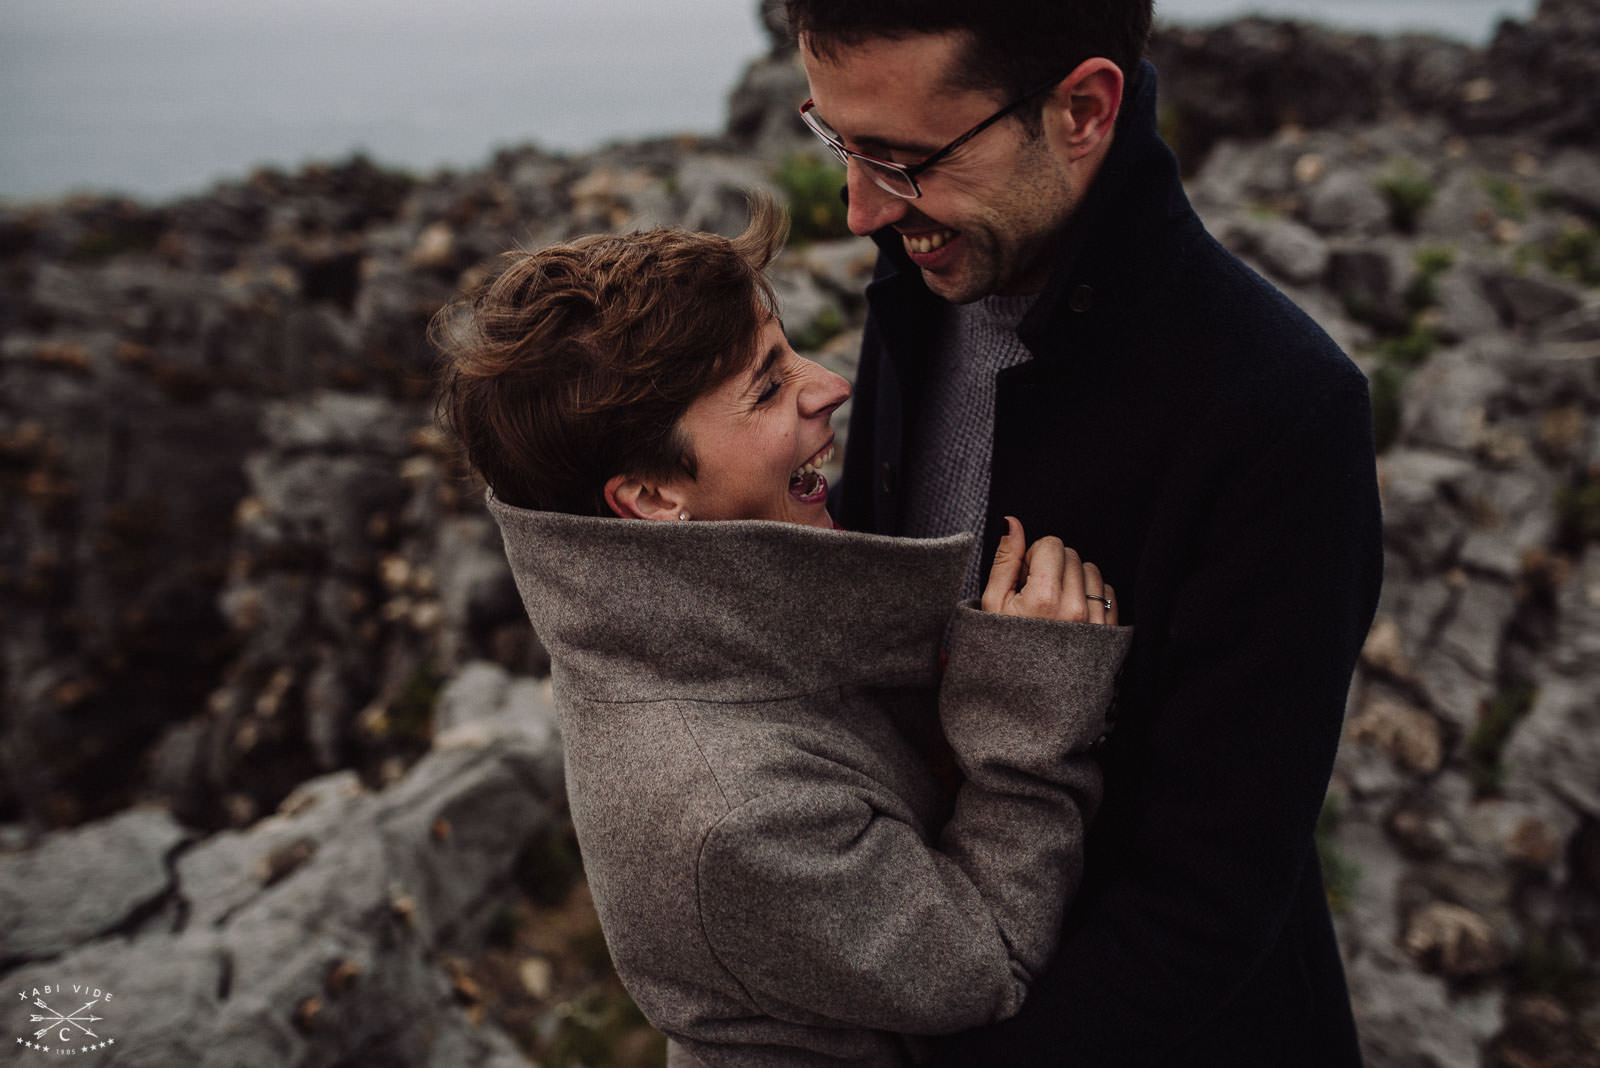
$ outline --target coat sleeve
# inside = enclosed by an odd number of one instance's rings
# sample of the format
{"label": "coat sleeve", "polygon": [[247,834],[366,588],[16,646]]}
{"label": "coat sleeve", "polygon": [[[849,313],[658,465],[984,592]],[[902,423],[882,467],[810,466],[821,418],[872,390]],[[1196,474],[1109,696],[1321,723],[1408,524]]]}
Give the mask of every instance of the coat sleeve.
{"label": "coat sleeve", "polygon": [[1161,654],[1139,691],[1112,749],[1133,740],[1135,752],[1107,754],[1118,818],[1107,850],[1117,858],[1080,905],[1055,959],[1023,1013],[996,1028],[943,1041],[935,1063],[966,1066],[998,1045],[1021,1057],[1068,1049],[1082,1065],[1184,1063],[1185,1039],[1215,1024],[1281,939],[1298,896],[1321,892],[1312,837],[1337,750],[1351,675],[1374,610],[1381,575],[1382,537],[1365,388],[1350,383],[1323,398],[1318,411],[1229,473],[1209,500],[1204,521],[1195,526],[1189,563],[1171,592],[1171,611],[1158,623],[1141,615],[1140,630],[1158,625]]}
{"label": "coat sleeve", "polygon": [[1015,1013],[1058,937],[1062,909],[1080,876],[1083,826],[1099,799],[1101,776],[1091,749],[1102,732],[1115,674],[1131,638],[1129,629],[995,617],[963,606],[953,630],[951,659],[941,690],[941,718],[968,779],[959,790],[955,812],[937,844],[881,794],[842,787],[757,797],[732,810],[706,837],[698,865],[701,914],[708,942],[760,1011],[782,1019],[925,1034],[953,1032]]}

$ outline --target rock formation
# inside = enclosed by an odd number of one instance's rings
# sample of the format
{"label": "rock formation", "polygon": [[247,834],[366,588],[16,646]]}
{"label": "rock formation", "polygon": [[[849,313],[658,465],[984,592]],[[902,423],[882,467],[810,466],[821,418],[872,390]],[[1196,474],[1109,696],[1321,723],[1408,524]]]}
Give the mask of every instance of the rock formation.
{"label": "rock formation", "polygon": [[[512,884],[512,871],[523,848],[560,815],[560,758],[550,701],[535,693],[501,715],[510,687],[502,685],[497,700],[474,705],[468,718],[439,723],[432,750],[388,789],[373,793],[349,770],[306,781],[249,829],[198,836],[162,809],[141,807],[52,836],[34,850],[0,858],[0,902],[4,907],[4,960],[8,985],[22,992],[53,987],[52,1007],[70,1012],[74,981],[108,992],[97,1027],[116,1040],[107,1062],[122,1065],[522,1065],[528,1062],[500,1029],[478,1025],[459,981]],[[83,1049],[83,1036],[50,1031],[34,1045],[59,1052]]]}
{"label": "rock formation", "polygon": [[[804,79],[773,18],[774,45],[733,92],[724,136],[621,144],[583,157],[512,148],[469,173],[391,175],[359,159],[285,174],[267,170],[166,205],[87,197],[0,210],[0,975],[66,1013],[76,984],[104,990],[105,1064],[520,1064],[574,1009],[523,943],[490,968],[484,950],[527,896],[528,858],[563,827],[558,748],[545,692],[546,656],[525,621],[479,495],[432,424],[427,320],[505,247],[661,222],[732,232],[742,226],[746,188],[789,198],[800,237],[774,271],[795,342],[845,374],[852,368],[871,247],[838,231],[837,181],[794,118]],[[1315,316],[1369,374],[1374,391],[1388,553],[1383,600],[1356,679],[1320,844],[1368,1062],[1375,1066],[1600,1065],[1600,91],[1600,3],[1546,0],[1527,24],[1505,23],[1486,50],[1421,37],[1375,38],[1253,18],[1204,31],[1163,28],[1156,41],[1165,119],[1210,229]]]}

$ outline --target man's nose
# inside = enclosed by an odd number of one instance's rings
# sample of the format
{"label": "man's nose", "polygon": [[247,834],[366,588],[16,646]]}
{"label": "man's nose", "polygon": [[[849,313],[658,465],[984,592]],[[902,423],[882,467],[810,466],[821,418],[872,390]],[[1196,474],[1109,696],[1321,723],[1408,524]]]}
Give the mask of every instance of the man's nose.
{"label": "man's nose", "polygon": [[847,166],[847,226],[854,235],[866,236],[901,219],[906,211],[904,198],[898,197],[881,188],[869,175],[866,167],[853,159]]}

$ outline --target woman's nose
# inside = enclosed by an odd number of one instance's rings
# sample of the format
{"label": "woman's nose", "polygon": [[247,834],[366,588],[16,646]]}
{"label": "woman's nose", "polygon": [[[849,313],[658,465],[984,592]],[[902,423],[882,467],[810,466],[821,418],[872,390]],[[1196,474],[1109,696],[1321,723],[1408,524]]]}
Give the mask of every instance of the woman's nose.
{"label": "woman's nose", "polygon": [[823,367],[812,360],[805,359],[807,379],[799,394],[803,414],[809,417],[828,416],[850,397],[851,384],[841,376]]}

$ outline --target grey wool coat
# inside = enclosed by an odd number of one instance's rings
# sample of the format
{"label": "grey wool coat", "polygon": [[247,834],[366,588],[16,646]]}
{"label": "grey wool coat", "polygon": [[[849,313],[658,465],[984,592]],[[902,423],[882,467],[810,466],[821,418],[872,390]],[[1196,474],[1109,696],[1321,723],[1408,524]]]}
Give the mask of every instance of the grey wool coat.
{"label": "grey wool coat", "polygon": [[[996,616],[954,602],[973,541],[969,536],[920,541],[764,522],[670,523],[573,516],[516,509],[489,497],[529,619],[549,650],[566,758],[568,796],[585,869],[617,972],[649,1021],[706,1066],[897,1065],[912,1058],[906,1035],[949,1033],[1013,1015],[1054,948],[1064,905],[1080,878],[1082,835],[1102,792],[1095,755],[1130,629]],[[941,728],[964,776],[953,797],[940,789],[917,740]],[[950,625],[949,665],[941,671],[939,647]]]}

